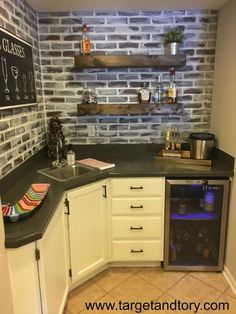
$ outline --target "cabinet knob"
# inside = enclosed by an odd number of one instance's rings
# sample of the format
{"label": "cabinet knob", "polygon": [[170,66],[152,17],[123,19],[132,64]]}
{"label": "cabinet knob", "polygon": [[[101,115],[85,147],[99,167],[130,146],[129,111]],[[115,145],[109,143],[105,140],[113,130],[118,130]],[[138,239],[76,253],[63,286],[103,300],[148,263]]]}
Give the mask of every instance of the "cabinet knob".
{"label": "cabinet knob", "polygon": [[143,186],[131,186],[130,189],[133,190],[143,190]]}
{"label": "cabinet knob", "polygon": [[131,225],[130,230],[143,230],[143,227],[142,226],[138,227],[134,227],[132,226]]}
{"label": "cabinet knob", "polygon": [[143,205],[135,206],[136,205],[131,205],[130,208],[133,209],[142,209],[143,207]]}
{"label": "cabinet knob", "polygon": [[143,253],[144,251],[142,249],[138,250],[131,249],[131,251],[129,252],[134,253]]}

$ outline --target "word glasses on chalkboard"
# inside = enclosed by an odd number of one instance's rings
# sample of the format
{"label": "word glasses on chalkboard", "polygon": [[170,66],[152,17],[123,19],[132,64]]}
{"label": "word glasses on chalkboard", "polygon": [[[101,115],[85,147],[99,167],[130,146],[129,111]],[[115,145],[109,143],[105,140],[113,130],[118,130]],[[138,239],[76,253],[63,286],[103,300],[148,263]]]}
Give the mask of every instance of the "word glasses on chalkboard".
{"label": "word glasses on chalkboard", "polygon": [[36,95],[34,74],[33,61],[32,46],[26,42],[5,30],[0,27],[0,109],[13,106],[22,106],[36,103]]}

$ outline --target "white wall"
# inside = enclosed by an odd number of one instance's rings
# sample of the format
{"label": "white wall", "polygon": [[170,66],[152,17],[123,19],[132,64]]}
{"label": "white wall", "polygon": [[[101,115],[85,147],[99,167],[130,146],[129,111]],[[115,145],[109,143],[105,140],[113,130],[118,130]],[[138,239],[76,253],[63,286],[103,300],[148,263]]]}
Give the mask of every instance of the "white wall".
{"label": "white wall", "polygon": [[[211,130],[215,133],[219,143],[218,146],[223,150],[236,157],[236,141],[235,137],[236,131],[236,51],[236,42],[235,38],[236,26],[236,0],[229,0],[220,10],[219,14],[216,51],[216,61],[215,70],[213,99],[211,125]],[[228,233],[226,251],[226,260],[225,264],[228,274],[236,290],[236,242],[235,238],[236,222],[236,179],[234,179],[231,189],[230,207],[228,221]]]}
{"label": "white wall", "polygon": [[[11,291],[10,286],[9,275],[7,259],[6,250],[4,245],[5,237],[2,217],[0,214],[0,313],[14,314],[13,313],[13,308]],[[1,199],[0,201],[0,211],[1,209]]]}

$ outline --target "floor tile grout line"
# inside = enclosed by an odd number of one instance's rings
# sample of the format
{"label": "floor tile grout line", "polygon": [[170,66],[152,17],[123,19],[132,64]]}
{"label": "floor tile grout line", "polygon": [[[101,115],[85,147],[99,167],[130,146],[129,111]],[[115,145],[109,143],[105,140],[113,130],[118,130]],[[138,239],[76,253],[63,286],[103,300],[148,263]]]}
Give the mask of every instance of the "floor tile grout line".
{"label": "floor tile grout line", "polygon": [[[204,283],[210,287],[215,289],[219,291],[220,292],[222,292],[222,290],[219,290],[221,289],[215,287],[215,286],[212,285],[207,283],[201,279],[197,278],[193,275],[190,273],[188,274],[195,279],[196,279],[202,282],[203,283]],[[229,286],[229,284],[227,287],[223,292],[227,290]]]}
{"label": "floor tile grout line", "polygon": [[[108,293],[113,290],[117,288],[127,280],[131,277],[135,275],[136,274],[131,272],[129,277],[125,279],[123,279],[125,280],[121,282],[116,286],[111,289],[112,290],[107,291]],[[97,285],[103,289],[104,290],[105,290],[102,286],[97,283]]]}

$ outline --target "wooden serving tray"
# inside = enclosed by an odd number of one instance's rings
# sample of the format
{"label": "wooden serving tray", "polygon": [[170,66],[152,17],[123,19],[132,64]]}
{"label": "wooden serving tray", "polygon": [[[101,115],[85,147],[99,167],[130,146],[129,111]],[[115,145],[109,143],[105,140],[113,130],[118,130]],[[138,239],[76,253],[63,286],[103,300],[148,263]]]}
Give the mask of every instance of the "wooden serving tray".
{"label": "wooden serving tray", "polygon": [[213,165],[212,164],[212,160],[208,160],[192,159],[190,157],[190,151],[180,151],[182,152],[176,151],[172,151],[170,150],[169,154],[171,155],[167,156],[168,154],[168,150],[162,149],[164,150],[159,151],[157,155],[156,157],[155,155],[155,161],[163,161],[172,163],[176,163],[192,165],[209,166]]}

